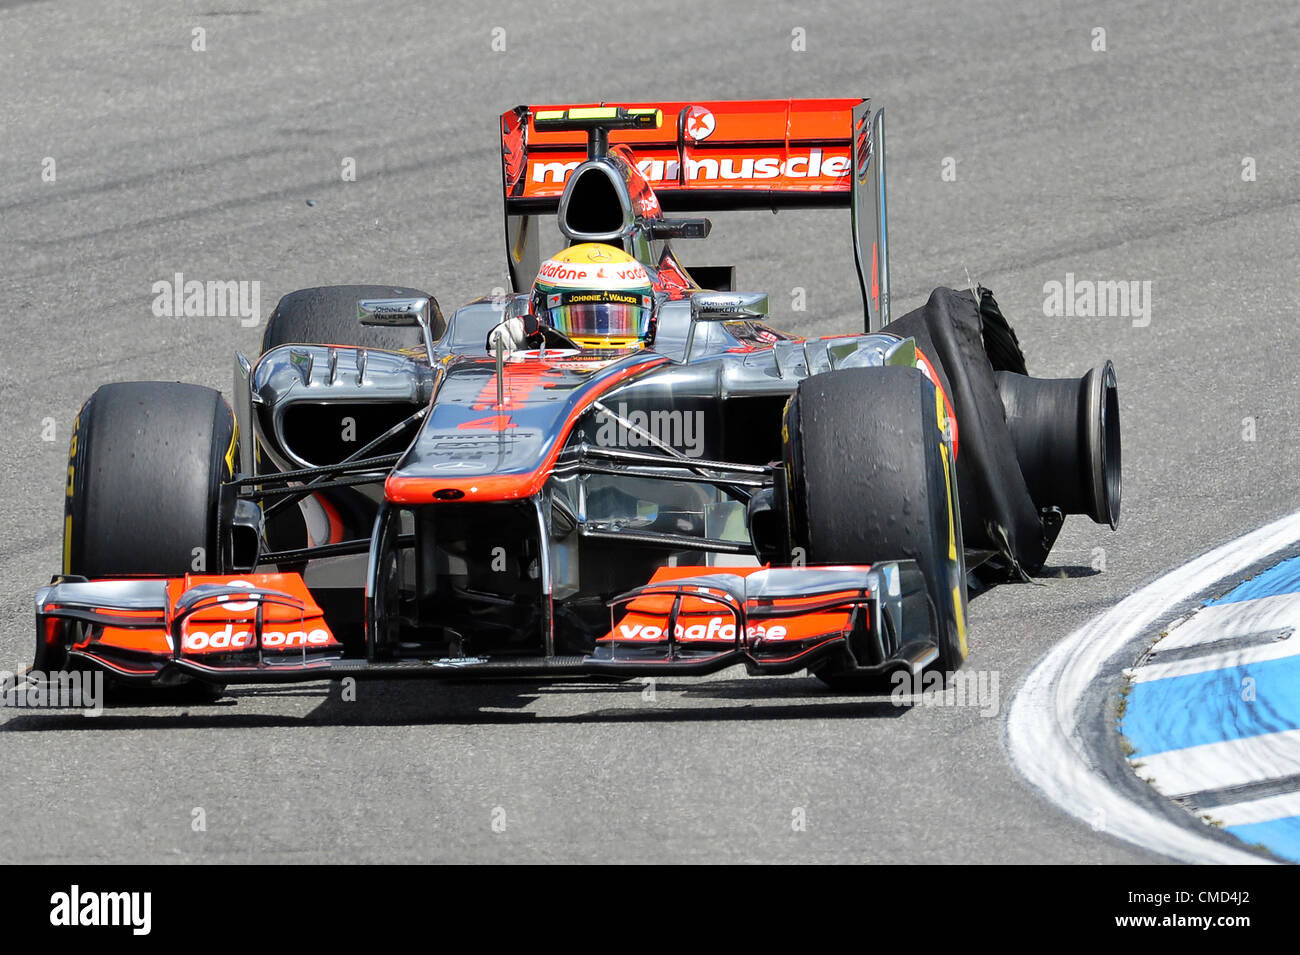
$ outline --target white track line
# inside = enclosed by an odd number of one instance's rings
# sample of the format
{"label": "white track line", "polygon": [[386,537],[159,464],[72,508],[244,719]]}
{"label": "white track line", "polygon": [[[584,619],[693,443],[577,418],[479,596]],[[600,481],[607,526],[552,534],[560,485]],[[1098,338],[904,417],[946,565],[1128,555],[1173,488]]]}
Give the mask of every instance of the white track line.
{"label": "white track line", "polygon": [[1300,816],[1300,793],[1293,792],[1275,795],[1251,801],[1224,805],[1201,811],[1228,827],[1275,821],[1279,819]]}
{"label": "white track line", "polygon": [[1139,757],[1134,770],[1163,794],[1174,797],[1300,774],[1300,729],[1203,744]]}
{"label": "white track line", "polygon": [[1169,634],[1154,647],[1158,651],[1182,649],[1220,640],[1245,636],[1264,631],[1291,628],[1300,630],[1300,594],[1289,593],[1268,596],[1245,601],[1214,605],[1198,609],[1192,616],[1170,629]]}
{"label": "white track line", "polygon": [[1155,662],[1127,671],[1133,683],[1141,683],[1174,677],[1202,673],[1280,659],[1300,654],[1300,637],[1252,647],[1222,651],[1198,657],[1164,663]]}
{"label": "white track line", "polygon": [[1157,814],[1108,785],[1092,764],[1083,745],[1080,708],[1085,691],[1096,681],[1108,662],[1172,607],[1209,589],[1213,584],[1300,540],[1300,512],[1296,512],[1216,549],[1167,574],[1134,593],[1060,642],[1034,667],[1014,699],[1008,716],[1007,745],[1013,764],[1029,782],[1065,811],[1120,838],[1184,861],[1242,864],[1264,862],[1259,856],[1209,838]]}

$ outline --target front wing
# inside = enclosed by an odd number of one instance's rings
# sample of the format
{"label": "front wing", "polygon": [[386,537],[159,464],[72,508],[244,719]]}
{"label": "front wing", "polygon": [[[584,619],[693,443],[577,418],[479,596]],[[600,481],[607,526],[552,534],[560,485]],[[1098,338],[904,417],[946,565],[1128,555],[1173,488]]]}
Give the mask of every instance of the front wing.
{"label": "front wing", "polygon": [[866,566],[766,568],[664,567],[646,584],[610,599],[611,626],[585,656],[486,656],[377,658],[372,645],[364,658],[347,656],[305,584],[297,574],[256,574],[159,579],[93,580],[63,577],[41,590],[36,597],[37,671],[56,661],[67,668],[100,668],[121,682],[166,685],[194,680],[222,684],[288,682],[342,678],[546,676],[603,673],[616,675],[703,674],[742,664],[752,673],[787,673],[832,662],[837,670],[886,673],[901,668],[916,673],[938,657],[922,572],[910,560]]}

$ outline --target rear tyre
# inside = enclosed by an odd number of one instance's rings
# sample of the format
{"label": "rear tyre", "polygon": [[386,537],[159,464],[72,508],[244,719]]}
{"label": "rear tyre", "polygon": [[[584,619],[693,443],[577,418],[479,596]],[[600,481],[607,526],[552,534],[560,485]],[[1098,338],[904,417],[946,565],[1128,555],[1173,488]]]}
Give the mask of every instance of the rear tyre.
{"label": "rear tyre", "polygon": [[1011,372],[1028,376],[1025,356],[1014,330],[1002,313],[991,292],[981,287],[979,307],[981,320],[981,332],[985,351],[994,370]]}
{"label": "rear tyre", "polygon": [[341,345],[391,350],[422,348],[425,342],[420,328],[361,325],[358,320],[358,302],[362,299],[428,297],[431,304],[431,332],[435,341],[442,335],[444,324],[434,298],[425,292],[409,288],[387,285],[346,285],[310,288],[292,292],[282,297],[269,318],[263,335],[262,352],[287,343]]}
{"label": "rear tyre", "polygon": [[[352,346],[396,351],[424,348],[422,329],[396,326],[364,326],[358,322],[358,302],[365,299],[427,297],[431,304],[431,334],[436,341],[442,335],[445,325],[433,295],[416,289],[389,285],[341,285],[297,290],[282,297],[269,318],[263,335],[262,353],[283,344],[314,344]],[[265,535],[268,547],[273,551],[294,550],[308,545],[307,523],[298,507],[280,509],[266,520]],[[255,468],[258,474],[277,474],[279,469],[273,461],[259,453]],[[343,509],[356,496],[345,492],[330,496]]]}
{"label": "rear tyre", "polygon": [[[810,564],[866,564],[899,559],[915,560],[926,579],[932,614],[932,630],[939,652],[938,669],[956,671],[966,655],[964,557],[956,492],[947,457],[950,452],[936,410],[941,399],[933,385],[917,369],[886,367],[837,370],[805,379],[786,407],[784,461],[789,481],[792,534]],[[827,666],[814,674],[837,689],[877,688],[881,681]]]}

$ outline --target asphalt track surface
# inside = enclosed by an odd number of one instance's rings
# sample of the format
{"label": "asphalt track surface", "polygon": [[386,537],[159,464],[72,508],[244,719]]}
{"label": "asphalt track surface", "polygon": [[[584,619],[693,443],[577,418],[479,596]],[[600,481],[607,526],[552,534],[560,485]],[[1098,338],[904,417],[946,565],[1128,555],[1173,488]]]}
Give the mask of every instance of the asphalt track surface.
{"label": "asphalt track surface", "polygon": [[[966,285],[966,270],[996,292],[1038,375],[1077,375],[1108,356],[1117,363],[1124,424],[1124,507],[1118,533],[1071,518],[1040,585],[1006,586],[973,601],[970,668],[997,674],[1001,709],[914,707],[833,695],[808,678],[661,680],[651,701],[640,686],[362,684],[355,703],[325,685],[237,690],[216,706],[118,708],[96,721],[64,713],[0,712],[0,838],[8,861],[534,861],[1161,862],[1048,804],[1011,769],[1003,744],[1006,705],[1025,672],[1058,640],[1162,572],[1295,508],[1300,436],[1296,264],[1300,259],[1300,162],[1295,131],[1300,10],[1294,3],[1030,4],[758,4],[727,11],[690,2],[591,9],[582,4],[236,3],[134,4],[0,1],[0,510],[0,669],[31,661],[33,592],[58,568],[67,431],[79,405],[101,382],[165,377],[229,389],[232,351],[256,352],[260,331],[230,319],[155,319],[151,284],[173,276],[260,281],[263,316],[283,292],[316,284],[387,281],[431,289],[446,308],[505,283],[495,116],[517,102],[870,95],[887,107],[894,313],[920,303],[935,284]],[[704,262],[738,262],[741,284],[768,288],[780,323],[809,335],[858,327],[846,215],[719,214]],[[1152,282],[1151,320],[1044,317],[1043,286],[1066,277]],[[342,158],[356,158],[357,182],[341,181]],[[807,312],[791,312],[796,286],[807,290]],[[957,181],[941,180],[944,157],[956,159]],[[191,50],[193,28],[206,29],[206,51]],[[1106,28],[1106,51],[1093,51],[1093,27]],[[56,181],[42,181],[43,158],[55,158]],[[206,833],[191,830],[194,809],[205,810]],[[506,52],[491,50],[496,27],[505,28]],[[1255,182],[1242,181],[1243,158],[1254,158]]]}

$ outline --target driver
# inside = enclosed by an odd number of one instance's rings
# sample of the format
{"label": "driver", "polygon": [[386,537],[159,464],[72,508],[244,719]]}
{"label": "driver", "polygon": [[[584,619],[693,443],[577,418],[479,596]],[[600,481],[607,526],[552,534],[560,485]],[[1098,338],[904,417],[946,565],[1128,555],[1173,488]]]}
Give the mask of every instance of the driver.
{"label": "driver", "polygon": [[631,350],[645,347],[653,341],[655,326],[654,295],[648,272],[634,257],[617,247],[599,243],[583,243],[566,248],[542,264],[533,285],[530,315],[510,317],[493,328],[487,339],[488,350],[494,352],[499,341],[506,352],[543,343],[547,330],[583,349]]}

